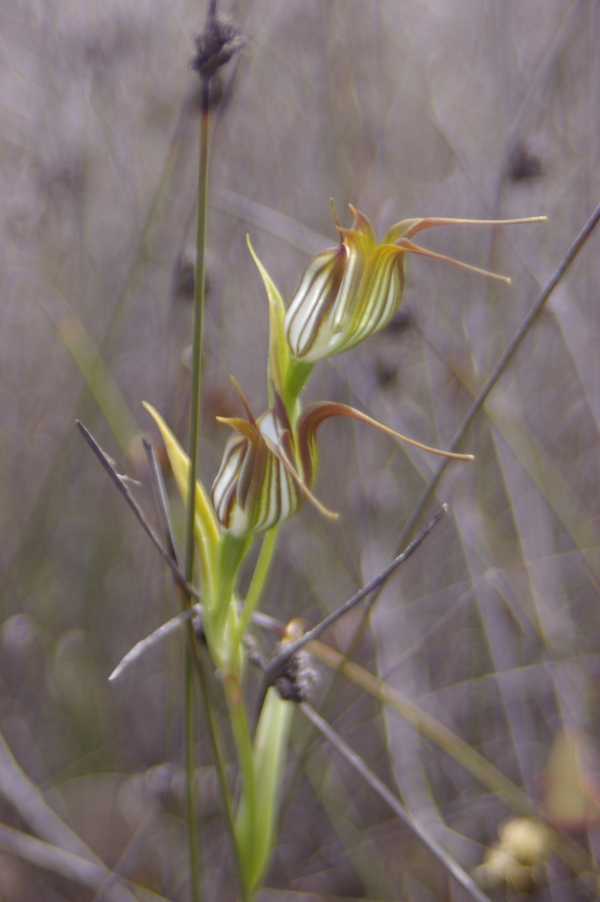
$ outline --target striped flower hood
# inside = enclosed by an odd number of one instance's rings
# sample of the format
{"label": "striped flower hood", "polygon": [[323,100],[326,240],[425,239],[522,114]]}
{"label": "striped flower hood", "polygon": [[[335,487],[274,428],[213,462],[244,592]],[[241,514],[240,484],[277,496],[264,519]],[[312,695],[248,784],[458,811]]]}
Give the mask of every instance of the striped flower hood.
{"label": "striped flower hood", "polygon": [[280,398],[277,394],[274,407],[258,418],[254,417],[245,398],[243,400],[247,418],[217,418],[234,431],[226,443],[220,466],[212,486],[211,495],[217,519],[226,530],[237,536],[256,530],[265,530],[286,519],[298,509],[303,495],[307,495],[325,512],[310,490],[302,456],[298,451],[287,412]]}
{"label": "striped flower hood", "polygon": [[211,497],[217,519],[225,530],[236,536],[242,536],[252,531],[263,531],[288,518],[307,500],[325,516],[336,520],[338,515],[323,505],[312,491],[317,475],[319,461],[316,437],[319,426],[333,416],[348,418],[367,424],[399,440],[431,453],[460,460],[474,460],[470,454],[454,454],[423,444],[400,433],[348,405],[330,402],[313,403],[300,415],[296,429],[292,428],[286,408],[279,394],[274,390],[275,402],[271,409],[258,418],[254,417],[246,399],[240,391],[247,418],[217,418],[234,431],[227,441],[221,463],[211,489]]}
{"label": "striped flower hood", "polygon": [[397,312],[403,300],[406,271],[406,254],[415,254],[451,264],[457,267],[510,283],[510,279],[419,246],[410,240],[420,231],[443,225],[495,225],[541,221],[544,217],[504,220],[471,220],[434,217],[404,220],[392,226],[380,244],[367,217],[357,209],[349,205],[355,220],[351,228],[336,227],[340,238],[339,246],[320,253],[309,265],[285,316],[285,330],[290,349],[295,358],[312,364],[323,358],[348,350],[385,327]]}

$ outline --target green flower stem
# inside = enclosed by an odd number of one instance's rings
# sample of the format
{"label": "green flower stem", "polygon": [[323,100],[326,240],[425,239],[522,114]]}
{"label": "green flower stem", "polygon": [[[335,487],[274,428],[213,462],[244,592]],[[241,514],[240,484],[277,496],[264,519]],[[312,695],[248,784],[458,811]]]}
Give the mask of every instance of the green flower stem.
{"label": "green flower stem", "polygon": [[240,568],[254,541],[253,533],[249,533],[246,537],[236,537],[226,533],[223,537],[220,549],[218,589],[219,593],[216,607],[207,618],[206,626],[208,635],[218,666],[224,666],[227,674],[240,673],[243,655],[240,645],[242,636],[236,626],[228,636],[228,628],[232,623],[233,607],[235,603],[235,595]]}
{"label": "green flower stem", "polygon": [[294,420],[299,408],[298,401],[312,374],[314,368],[314,364],[301,361],[291,358],[285,380],[283,395],[290,419]]}
{"label": "green flower stem", "polygon": [[[198,183],[198,201],[196,247],[195,297],[192,366],[191,420],[190,431],[189,454],[190,465],[187,496],[190,500],[187,511],[185,555],[185,573],[188,583],[193,581],[194,553],[195,488],[198,467],[203,365],[203,355],[206,266],[206,241],[210,114],[207,101],[203,106],[200,130],[200,153]],[[204,85],[204,93],[208,93],[208,84]]]}
{"label": "green flower stem", "polygon": [[[202,383],[205,291],[205,265],[210,117],[208,98],[209,83],[206,79],[203,85],[203,105],[200,123],[200,141],[196,248],[197,256],[195,279],[194,331],[193,340],[191,414],[189,457],[188,503],[185,540],[185,577],[190,584],[193,580],[194,561],[195,487],[199,452],[200,414]],[[200,868],[198,821],[196,817],[194,742],[194,707],[192,650],[189,642],[186,654],[186,758],[187,810],[192,902],[201,902],[203,895]],[[190,606],[192,601],[189,597],[187,601]]]}
{"label": "green flower stem", "polygon": [[281,525],[277,524],[265,533],[262,544],[246,597],[238,628],[239,639],[242,641],[250,625],[251,619],[257,608],[264,591],[278,542]]}
{"label": "green flower stem", "polygon": [[[257,799],[253,744],[241,684],[237,676],[226,676],[224,682],[225,693],[242,775],[244,800],[251,823],[256,830],[260,829],[257,819]],[[249,846],[238,843],[242,880],[242,896],[243,902],[251,902],[253,895],[248,878],[253,859],[253,845],[251,841]],[[250,833],[251,839],[254,834],[253,829]]]}
{"label": "green flower stem", "polygon": [[192,896],[194,902],[199,902],[202,898],[200,839],[198,808],[198,794],[195,776],[195,698],[193,676],[193,658],[188,644],[185,666],[185,721],[186,725],[185,744],[186,778],[186,813],[188,834]]}
{"label": "green flower stem", "polygon": [[243,885],[243,868],[239,846],[236,835],[233,800],[226,772],[226,761],[223,751],[221,736],[218,719],[210,695],[201,652],[190,621],[188,628],[192,658],[197,674],[205,710],[213,754],[216,767],[222,801],[224,805],[228,829],[232,839],[240,876],[240,885]]}

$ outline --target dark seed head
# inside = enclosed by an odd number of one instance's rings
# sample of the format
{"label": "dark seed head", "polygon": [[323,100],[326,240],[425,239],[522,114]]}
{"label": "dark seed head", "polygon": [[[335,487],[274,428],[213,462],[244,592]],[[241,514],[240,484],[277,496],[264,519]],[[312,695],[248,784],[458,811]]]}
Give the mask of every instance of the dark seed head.
{"label": "dark seed head", "polygon": [[225,20],[217,18],[211,18],[204,32],[197,36],[195,40],[196,46],[196,53],[192,61],[192,68],[199,73],[202,78],[207,79],[214,75],[220,67],[226,64],[243,45],[245,41],[236,26]]}
{"label": "dark seed head", "polygon": [[542,162],[539,157],[530,151],[524,144],[520,144],[515,149],[511,155],[508,165],[508,176],[512,182],[515,182],[539,179],[544,173]]}

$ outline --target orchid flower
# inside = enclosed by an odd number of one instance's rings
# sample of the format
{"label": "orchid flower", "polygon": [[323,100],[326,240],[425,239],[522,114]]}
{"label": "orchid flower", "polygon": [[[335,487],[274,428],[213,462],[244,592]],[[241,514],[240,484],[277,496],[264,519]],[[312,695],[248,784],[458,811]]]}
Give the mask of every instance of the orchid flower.
{"label": "orchid flower", "polygon": [[308,266],[285,317],[285,329],[290,349],[296,359],[308,364],[349,349],[384,328],[398,311],[403,299],[406,271],[406,254],[421,255],[510,284],[510,277],[497,274],[419,246],[410,240],[419,232],[436,226],[458,224],[493,225],[536,222],[546,220],[544,216],[501,220],[477,220],[442,218],[421,218],[404,220],[392,226],[380,244],[367,217],[351,205],[354,222],[351,228],[336,227],[340,237],[339,246],[320,253]]}
{"label": "orchid flower", "polygon": [[247,418],[216,418],[221,422],[231,427],[234,433],[227,442],[221,464],[212,486],[211,495],[216,516],[223,529],[235,536],[240,537],[251,531],[264,531],[290,517],[306,499],[325,516],[335,520],[338,515],[323,505],[313,493],[319,463],[316,436],[319,426],[330,417],[344,417],[365,423],[399,440],[431,453],[459,460],[474,460],[473,455],[447,452],[424,444],[398,432],[350,406],[338,403],[324,402],[312,404],[300,415],[295,430],[291,425],[285,405],[276,390],[274,406],[260,417],[255,418],[245,397],[238,386]]}

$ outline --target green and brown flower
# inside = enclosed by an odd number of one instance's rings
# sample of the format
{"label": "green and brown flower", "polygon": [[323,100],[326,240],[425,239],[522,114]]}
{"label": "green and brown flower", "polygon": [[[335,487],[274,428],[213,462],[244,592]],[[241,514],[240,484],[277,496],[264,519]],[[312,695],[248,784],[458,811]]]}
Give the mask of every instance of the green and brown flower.
{"label": "green and brown flower", "polygon": [[217,518],[223,528],[234,535],[241,536],[249,532],[265,530],[286,519],[298,509],[305,499],[326,516],[333,519],[338,516],[322,504],[312,492],[317,476],[319,459],[316,439],[319,426],[331,417],[344,417],[367,424],[399,440],[431,453],[460,460],[474,460],[472,455],[447,452],[424,444],[398,432],[350,406],[338,403],[324,402],[312,404],[300,415],[296,427],[292,428],[286,409],[279,395],[275,391],[275,403],[271,409],[258,418],[254,418],[247,401],[242,394],[246,418],[217,418],[235,432],[227,442],[219,470],[212,485],[211,496]]}
{"label": "green and brown flower", "polygon": [[421,255],[509,283],[509,278],[480,268],[419,246],[410,240],[419,232],[436,226],[458,224],[495,225],[543,221],[545,217],[502,220],[475,220],[440,218],[421,218],[404,220],[392,226],[380,244],[367,217],[350,205],[355,220],[351,228],[337,227],[340,238],[339,246],[320,253],[309,265],[285,316],[285,329],[290,349],[295,358],[306,363],[313,363],[325,357],[346,351],[386,326],[399,309],[404,295],[407,254]]}

